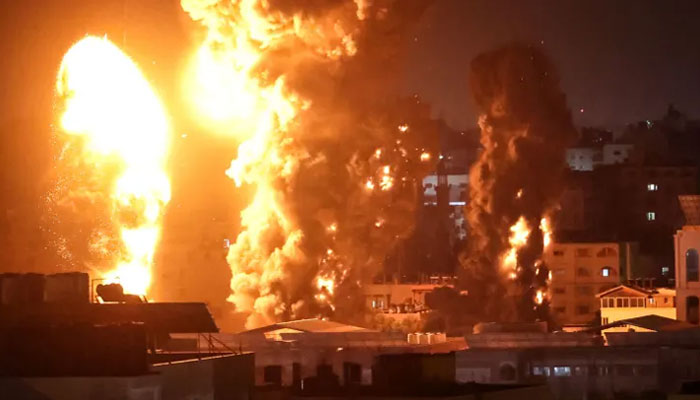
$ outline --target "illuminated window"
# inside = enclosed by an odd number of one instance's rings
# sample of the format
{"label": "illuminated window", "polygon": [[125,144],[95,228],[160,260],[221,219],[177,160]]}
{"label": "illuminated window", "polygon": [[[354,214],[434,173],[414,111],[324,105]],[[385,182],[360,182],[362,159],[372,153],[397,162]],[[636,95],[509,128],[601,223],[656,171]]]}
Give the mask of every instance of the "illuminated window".
{"label": "illuminated window", "polygon": [[669,267],[662,267],[661,270],[661,274],[665,276],[669,274],[670,270]]}
{"label": "illuminated window", "polygon": [[571,376],[571,370],[569,366],[557,366],[553,367],[554,376]]}
{"label": "illuminated window", "polygon": [[612,275],[612,268],[610,267],[605,267],[601,269],[601,276],[606,277],[608,277]]}
{"label": "illuminated window", "polygon": [[648,221],[654,221],[656,218],[655,212],[647,212],[646,216]]}
{"label": "illuminated window", "polygon": [[657,191],[658,189],[658,185],[653,183],[649,183],[648,185],[647,183],[647,190],[650,191]]}

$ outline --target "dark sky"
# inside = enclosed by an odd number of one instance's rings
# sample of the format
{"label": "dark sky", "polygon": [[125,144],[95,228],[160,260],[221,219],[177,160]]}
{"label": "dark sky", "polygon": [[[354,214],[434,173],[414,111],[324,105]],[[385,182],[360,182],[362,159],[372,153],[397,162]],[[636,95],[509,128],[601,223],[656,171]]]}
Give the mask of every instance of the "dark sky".
{"label": "dark sky", "polygon": [[441,115],[454,127],[474,126],[474,117],[465,80],[469,62],[477,53],[509,41],[523,41],[542,44],[559,69],[564,91],[568,96],[570,106],[579,124],[618,126],[634,121],[659,117],[671,101],[689,115],[700,116],[700,1],[646,0],[479,0],[437,0],[437,4],[424,17],[413,38],[407,74],[407,91],[415,91],[434,105],[436,114]]}
{"label": "dark sky", "polygon": [[[482,51],[513,40],[541,43],[559,68],[564,88],[579,123],[616,126],[632,121],[658,117],[671,101],[690,115],[699,116],[700,104],[700,1],[626,0],[562,1],[558,0],[436,0],[435,4],[424,16],[413,37],[407,37],[409,52],[406,65],[405,88],[407,93],[417,93],[434,105],[436,115],[442,115],[452,125],[459,128],[475,125],[465,80],[470,58]],[[193,25],[179,8],[178,0],[23,0],[3,2],[0,46],[2,79],[0,83],[0,124],[19,118],[45,118],[50,112],[53,80],[61,56],[71,43],[88,33],[108,35],[128,52],[142,67],[168,102],[176,101],[178,72],[194,41],[190,40]]]}

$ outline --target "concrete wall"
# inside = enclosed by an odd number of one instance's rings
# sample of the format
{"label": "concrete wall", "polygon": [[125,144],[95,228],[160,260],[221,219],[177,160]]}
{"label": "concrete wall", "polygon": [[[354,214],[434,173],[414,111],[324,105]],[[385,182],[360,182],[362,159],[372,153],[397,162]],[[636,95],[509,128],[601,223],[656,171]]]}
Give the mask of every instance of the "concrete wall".
{"label": "concrete wall", "polygon": [[[619,243],[553,243],[547,250],[543,259],[553,275],[550,287],[551,308],[558,322],[562,324],[581,324],[591,322],[599,308],[599,303],[595,295],[600,292],[619,284],[621,275],[620,252],[626,250],[620,248]],[[608,276],[603,276],[602,271],[603,267],[610,267],[610,272]]]}
{"label": "concrete wall", "polygon": [[674,236],[674,255],[675,263],[677,319],[687,322],[687,309],[686,304],[688,296],[696,296],[700,298],[700,281],[696,282],[690,282],[687,280],[686,257],[686,253],[689,249],[693,248],[700,252],[700,227],[696,226],[684,226],[683,229],[678,231]]}
{"label": "concrete wall", "polygon": [[25,400],[187,400],[195,399],[202,400],[250,400],[253,384],[253,370],[254,358],[252,354],[236,356],[216,357],[199,360],[191,360],[157,365],[153,367],[153,373],[147,375],[120,377],[63,377],[41,378],[8,378],[0,379],[0,399]]}

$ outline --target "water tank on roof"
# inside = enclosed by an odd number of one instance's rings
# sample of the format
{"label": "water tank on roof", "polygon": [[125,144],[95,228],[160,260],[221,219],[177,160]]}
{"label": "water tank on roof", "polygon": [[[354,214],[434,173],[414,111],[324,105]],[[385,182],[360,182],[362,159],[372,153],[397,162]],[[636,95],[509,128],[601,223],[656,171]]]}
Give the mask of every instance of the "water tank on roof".
{"label": "water tank on roof", "polygon": [[45,293],[45,298],[46,302],[55,303],[87,303],[90,299],[90,294],[89,277],[87,273],[73,272],[68,273],[59,273],[46,276]]}
{"label": "water tank on roof", "polygon": [[7,305],[20,304],[22,297],[22,291],[21,274],[7,273],[0,275],[0,304]]}
{"label": "water tank on roof", "polygon": [[28,273],[21,276],[22,296],[22,302],[25,304],[38,304],[44,302],[45,280],[45,274]]}

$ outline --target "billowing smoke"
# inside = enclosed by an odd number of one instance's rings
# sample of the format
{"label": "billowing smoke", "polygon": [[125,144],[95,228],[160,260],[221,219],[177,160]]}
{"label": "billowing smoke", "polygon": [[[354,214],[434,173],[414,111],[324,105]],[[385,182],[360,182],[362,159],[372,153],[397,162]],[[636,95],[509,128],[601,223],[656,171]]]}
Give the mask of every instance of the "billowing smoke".
{"label": "billowing smoke", "polygon": [[468,251],[462,259],[463,268],[461,280],[468,290],[471,297],[483,303],[484,318],[492,320],[525,321],[548,317],[548,305],[546,292],[549,271],[542,261],[544,242],[549,240],[549,224],[562,190],[562,179],[565,168],[565,148],[573,139],[575,132],[564,94],[560,91],[557,72],[548,58],[537,47],[515,44],[481,54],[472,61],[469,79],[474,100],[480,112],[479,121],[483,151],[470,171],[470,198],[467,209],[470,234]]}
{"label": "billowing smoke", "polygon": [[[374,276],[397,241],[410,232],[422,176],[432,167],[430,155],[436,135],[417,108],[416,100],[404,104],[390,99],[397,73],[396,66],[402,33],[425,9],[427,2],[401,0],[347,1],[208,1],[182,0],[183,8],[207,28],[203,59],[214,60],[215,70],[232,73],[223,82],[234,82],[239,100],[216,112],[226,123],[216,128],[241,141],[238,154],[227,173],[239,185],[250,185],[254,192],[249,206],[241,214],[243,229],[227,255],[232,271],[230,302],[247,317],[247,328],[287,319],[326,315],[347,320],[357,316],[364,300],[356,289]],[[204,113],[213,110],[204,96]],[[240,116],[238,108],[249,106]],[[217,97],[226,99],[230,92]]]}

